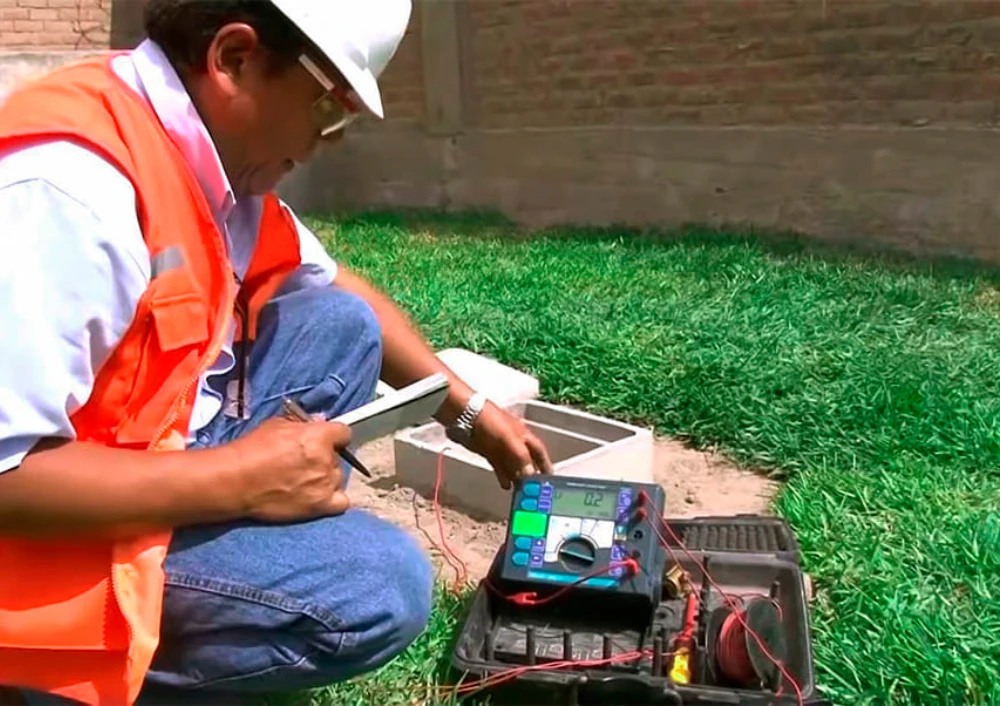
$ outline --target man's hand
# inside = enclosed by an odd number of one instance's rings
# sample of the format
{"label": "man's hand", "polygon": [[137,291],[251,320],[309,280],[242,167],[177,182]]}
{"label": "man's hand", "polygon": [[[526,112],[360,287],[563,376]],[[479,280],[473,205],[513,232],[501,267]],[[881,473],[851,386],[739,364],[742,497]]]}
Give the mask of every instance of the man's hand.
{"label": "man's hand", "polygon": [[336,449],[350,442],[350,429],[342,424],[323,421],[304,422],[272,417],[250,433],[230,443],[211,448],[157,453],[141,450],[112,448],[94,443],[52,439],[39,443],[18,467],[0,475],[0,532],[29,536],[63,536],[82,533],[127,536],[192,524],[221,522],[249,517],[277,522],[302,520],[345,512],[350,504],[343,488],[343,476]]}
{"label": "man's hand", "polygon": [[541,440],[531,432],[521,420],[500,408],[491,402],[487,402],[476,420],[468,446],[470,450],[483,456],[493,467],[502,488],[506,491],[517,478],[538,473],[551,473],[553,469],[547,450]]}
{"label": "man's hand", "polygon": [[237,481],[248,516],[265,521],[282,522],[309,519],[321,516],[343,514],[351,503],[343,489],[344,479],[336,449],[344,447],[350,442],[351,430],[343,424],[321,420],[306,422],[275,417],[265,421],[256,429],[233,443],[240,453],[243,469]]}
{"label": "man's hand", "polygon": [[[437,358],[427,341],[395,303],[365,280],[339,265],[335,284],[361,297],[373,308],[383,333],[383,380],[396,389],[436,373],[445,374],[449,381],[449,398],[434,418],[447,427],[459,416],[473,393],[472,389]],[[543,443],[527,429],[523,422],[491,403],[487,403],[477,418],[468,447],[488,460],[495,470],[501,486],[508,490],[514,479],[536,471],[548,473],[553,469]]]}

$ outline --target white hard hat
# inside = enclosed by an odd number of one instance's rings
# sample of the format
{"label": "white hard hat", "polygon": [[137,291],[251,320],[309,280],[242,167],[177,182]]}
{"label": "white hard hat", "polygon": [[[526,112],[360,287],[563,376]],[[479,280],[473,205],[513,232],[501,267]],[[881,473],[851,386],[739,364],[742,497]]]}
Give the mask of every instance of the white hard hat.
{"label": "white hard hat", "polygon": [[271,0],[274,5],[333,63],[352,87],[365,106],[380,118],[384,117],[383,105],[377,80],[395,53],[406,31],[412,8],[411,0]]}

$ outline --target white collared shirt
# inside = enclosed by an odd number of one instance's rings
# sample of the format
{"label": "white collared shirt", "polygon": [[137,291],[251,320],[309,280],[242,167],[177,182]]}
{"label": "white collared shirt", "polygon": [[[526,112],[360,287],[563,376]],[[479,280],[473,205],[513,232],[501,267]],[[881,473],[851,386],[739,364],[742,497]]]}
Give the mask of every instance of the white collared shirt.
{"label": "white collared shirt", "polygon": [[[136,218],[134,190],[129,180],[101,157],[79,145],[65,141],[53,141],[0,153],[0,402],[0,473],[18,466],[37,441],[45,437],[75,438],[70,416],[89,399],[96,372],[129,326],[139,299],[150,281],[149,254]],[[147,39],[133,51],[115,59],[114,71],[148,101],[197,176],[225,239],[234,271],[242,278],[253,255],[263,204],[259,197],[236,200],[217,152],[180,79],[160,49]],[[283,291],[331,284],[338,268],[314,235],[296,217],[303,263],[287,282]],[[223,399],[206,384],[207,377],[226,373],[233,367],[232,340],[235,323],[222,352],[202,382],[190,425],[189,438],[220,411]]]}

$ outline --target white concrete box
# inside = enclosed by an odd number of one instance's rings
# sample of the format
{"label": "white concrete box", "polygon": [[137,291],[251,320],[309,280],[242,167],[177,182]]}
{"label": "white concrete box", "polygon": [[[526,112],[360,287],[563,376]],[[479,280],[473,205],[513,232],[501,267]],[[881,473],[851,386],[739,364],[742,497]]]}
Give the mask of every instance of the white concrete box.
{"label": "white concrete box", "polygon": [[[530,375],[491,358],[461,348],[448,348],[440,351],[435,355],[461,379],[473,389],[482,393],[498,406],[506,408],[516,403],[537,398],[539,394],[539,380]],[[376,396],[380,397],[392,391],[392,387],[380,380],[376,388]]]}
{"label": "white concrete box", "polygon": [[[523,419],[527,426],[547,445],[556,475],[612,480],[627,480],[637,482],[653,482],[654,439],[651,431],[563,406],[558,406],[535,400],[528,400],[508,406],[508,410]],[[447,438],[443,428],[437,421],[398,432],[393,440],[397,481],[427,496],[432,496],[437,478],[438,459],[443,450],[441,502],[469,513],[479,519],[504,520],[509,515],[510,493],[500,487],[492,468],[484,458],[465,449]]]}

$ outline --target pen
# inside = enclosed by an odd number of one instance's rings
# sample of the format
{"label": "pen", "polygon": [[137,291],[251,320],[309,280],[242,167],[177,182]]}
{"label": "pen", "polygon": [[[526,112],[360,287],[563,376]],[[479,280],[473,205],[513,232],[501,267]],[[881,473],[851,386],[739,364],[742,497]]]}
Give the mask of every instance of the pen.
{"label": "pen", "polygon": [[[338,454],[351,466],[368,478],[372,478],[370,471],[363,465],[349,449],[344,448],[342,449],[337,449]],[[284,397],[284,407],[287,413],[300,421],[312,421],[311,417],[305,411],[303,408],[290,398]]]}

